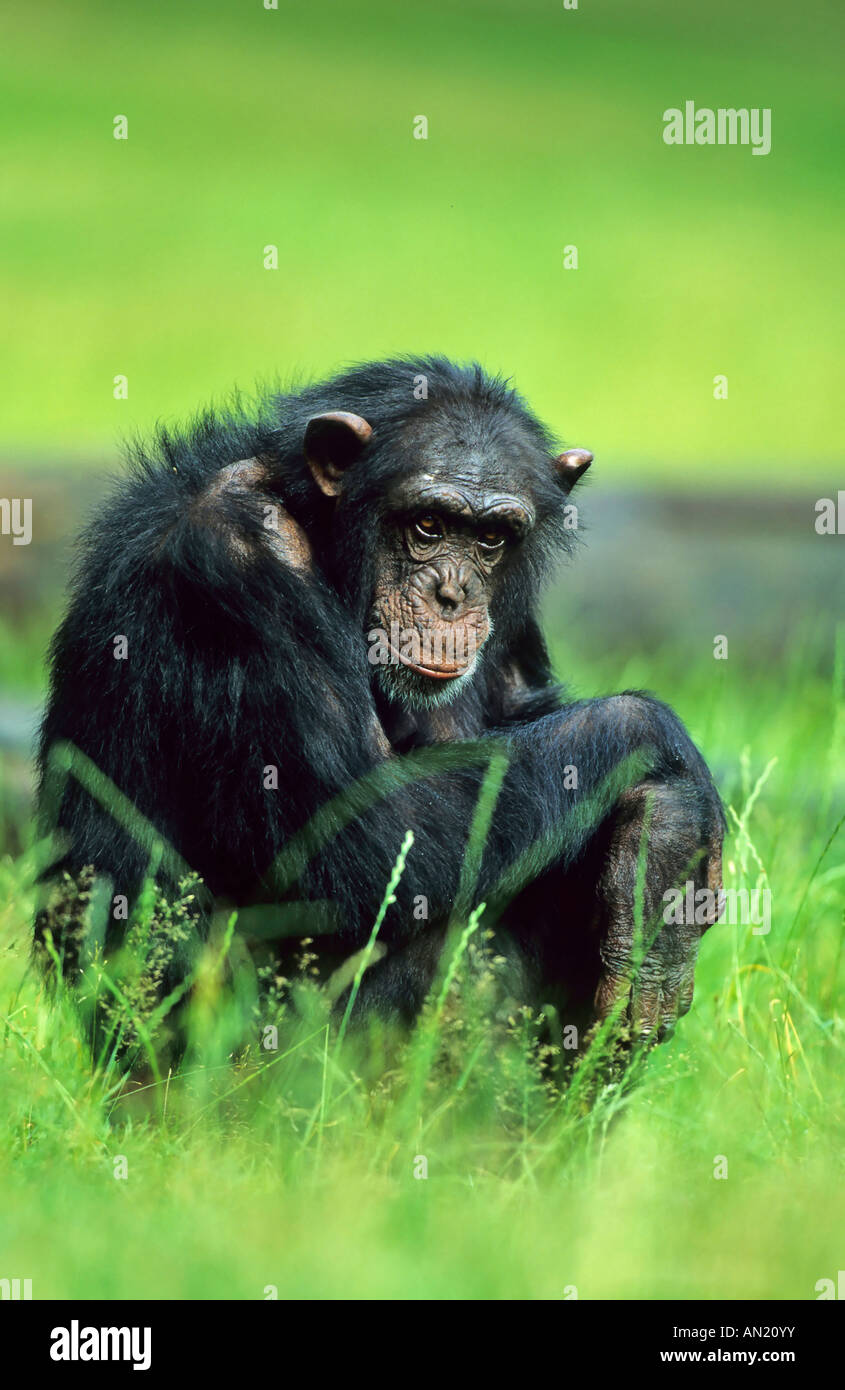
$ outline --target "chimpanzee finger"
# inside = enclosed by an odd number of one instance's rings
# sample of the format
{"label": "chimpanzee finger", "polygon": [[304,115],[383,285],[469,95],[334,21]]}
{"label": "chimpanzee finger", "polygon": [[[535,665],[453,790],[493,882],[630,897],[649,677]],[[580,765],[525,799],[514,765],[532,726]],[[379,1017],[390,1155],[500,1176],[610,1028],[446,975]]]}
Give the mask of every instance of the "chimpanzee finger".
{"label": "chimpanzee finger", "polygon": [[622,1005],[627,1005],[631,988],[630,979],[614,970],[606,969],[601,976],[594,997],[594,1006],[598,1020],[603,1021],[618,1007],[619,1016],[624,1018],[626,1010]]}
{"label": "chimpanzee finger", "polygon": [[682,1012],[681,1003],[681,985],[677,984],[661,990],[661,1001],[660,1016],[656,1039],[660,1042],[666,1041],[672,1037],[679,1018]]}
{"label": "chimpanzee finger", "polygon": [[679,1002],[678,1013],[679,1017],[685,1015],[689,1010],[693,1001],[694,991],[694,962],[686,974],[679,990]]}
{"label": "chimpanzee finger", "polygon": [[658,980],[652,978],[646,981],[641,980],[635,983],[632,994],[631,1011],[631,1028],[633,1039],[640,1041],[656,1041],[661,1020],[662,1008],[662,992]]}
{"label": "chimpanzee finger", "polygon": [[661,1005],[658,1032],[658,1041],[664,1041],[671,1037],[678,1020],[688,1011],[692,1000],[694,984],[695,952],[693,949],[679,966],[677,961],[665,965],[661,984]]}

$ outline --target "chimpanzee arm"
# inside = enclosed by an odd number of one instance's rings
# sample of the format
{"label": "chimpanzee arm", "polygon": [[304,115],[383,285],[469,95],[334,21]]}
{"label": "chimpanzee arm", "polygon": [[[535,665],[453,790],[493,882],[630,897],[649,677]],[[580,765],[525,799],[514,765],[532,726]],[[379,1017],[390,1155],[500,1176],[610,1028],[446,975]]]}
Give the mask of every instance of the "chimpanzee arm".
{"label": "chimpanzee arm", "polygon": [[[608,1013],[624,994],[633,1028],[651,1036],[665,1035],[690,1004],[699,937],[718,915],[723,815],[708,771],[677,715],[652,697],[631,694],[579,702],[542,717],[505,728],[495,738],[511,760],[495,808],[472,901],[486,900],[485,927],[499,927],[496,950],[520,962],[512,965],[538,1005],[554,1002],[567,1022],[583,1023]],[[424,997],[436,971],[439,937],[432,933],[418,948],[412,941],[380,962],[365,977],[358,1008],[410,1016]],[[708,905],[694,921],[661,921],[665,894],[689,884],[708,890]]]}
{"label": "chimpanzee arm", "polygon": [[[47,775],[52,751],[65,740],[81,751],[215,892],[240,896],[258,879],[285,841],[317,808],[384,757],[385,746],[372,708],[363,644],[342,607],[311,565],[309,542],[275,493],[265,489],[264,464],[253,458],[204,469],[180,459],[180,468],[143,467],[93,522],[86,535],[69,611],[53,642],[51,691],[41,742],[42,808],[49,817],[56,782]],[[74,870],[88,863],[113,877],[116,892],[134,895],[151,852],[143,834],[133,834],[71,775],[59,797],[58,822],[69,842],[65,863]]]}
{"label": "chimpanzee arm", "polygon": [[[600,1017],[609,1012],[621,994],[628,996],[631,1025],[649,1035],[668,1032],[691,1001],[694,965],[702,932],[716,920],[721,909],[721,849],[725,817],[708,768],[676,713],[658,700],[637,691],[578,702],[515,730],[510,734],[517,815],[531,785],[540,788],[549,808],[547,827],[528,856],[514,858],[497,884],[483,884],[495,918],[506,914],[524,940],[528,921],[531,960],[544,963],[546,978],[570,981],[570,1000],[586,982]],[[666,908],[690,884],[697,895],[695,916],[676,919]],[[500,828],[494,823],[492,860]]]}

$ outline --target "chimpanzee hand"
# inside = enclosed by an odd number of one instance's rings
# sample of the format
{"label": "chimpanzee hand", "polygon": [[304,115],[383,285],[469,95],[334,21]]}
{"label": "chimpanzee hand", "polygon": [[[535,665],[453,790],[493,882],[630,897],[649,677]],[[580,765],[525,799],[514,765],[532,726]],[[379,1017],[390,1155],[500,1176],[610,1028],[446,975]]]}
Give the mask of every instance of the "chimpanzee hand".
{"label": "chimpanzee hand", "polygon": [[702,928],[693,924],[663,925],[643,958],[642,952],[649,933],[637,950],[633,924],[615,918],[601,944],[602,973],[595,997],[595,1009],[599,1019],[605,1019],[623,999],[626,1004],[619,1010],[634,1039],[661,1041],[670,1036],[678,1019],[689,1010],[693,996],[695,967]]}
{"label": "chimpanzee hand", "polygon": [[621,799],[611,837],[611,849],[598,887],[603,907],[600,944],[601,974],[593,1003],[598,1017],[604,1019],[617,1008],[633,1040],[661,1041],[670,1036],[678,1019],[689,1010],[693,997],[695,968],[701,935],[720,916],[724,897],[721,885],[721,827],[702,844],[690,812],[691,784],[681,782],[635,787]]}
{"label": "chimpanzee hand", "polygon": [[295,569],[304,573],[311,569],[312,549],[305,531],[280,502],[277,496],[267,490],[270,479],[269,469],[261,458],[249,458],[232,463],[221,470],[211,489],[213,495],[229,494],[234,495],[254,494],[261,497],[263,504],[263,521],[267,542],[278,558]]}

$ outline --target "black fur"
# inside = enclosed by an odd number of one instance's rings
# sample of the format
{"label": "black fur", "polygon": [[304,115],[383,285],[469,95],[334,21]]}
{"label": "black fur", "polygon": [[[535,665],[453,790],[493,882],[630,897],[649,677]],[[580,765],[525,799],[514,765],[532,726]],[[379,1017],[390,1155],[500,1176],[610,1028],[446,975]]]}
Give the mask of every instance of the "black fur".
{"label": "black fur", "polygon": [[[493,744],[506,746],[510,762],[467,907],[483,897],[527,990],[540,997],[590,998],[603,968],[608,929],[602,885],[624,788],[639,783],[670,789],[669,825],[648,864],[668,884],[695,852],[716,853],[722,817],[707,769],[674,713],[647,695],[568,703],[552,675],[535,611],[541,582],[572,536],[562,523],[568,494],[552,467],[553,441],[508,383],[436,358],[370,364],[296,394],[266,396],[257,408],[204,415],[184,434],[161,430],[153,446],[131,451],[129,468],[82,536],[69,607],[51,648],[51,691],[40,746],[42,812],[66,835],[66,852],[56,869],[93,867],[133,900],[148,868],[151,848],[142,831],[129,832],[71,775],[63,785],[49,774],[51,749],[67,741],[91,760],[207,885],[216,899],[328,903],[321,927],[355,950],[369,932],[406,829],[416,838],[381,936],[392,953],[366,975],[362,1001],[384,1012],[415,1013],[430,982],[446,924],[455,908],[469,828]],[[514,490],[532,494],[537,525],[505,570],[491,606],[493,630],[472,683],[442,712],[393,708],[371,677],[365,635],[380,509],[388,482],[408,469],[421,438],[471,454],[479,468],[512,468]],[[373,426],[372,442],[350,473],[337,508],[319,492],[303,454],[304,425],[315,413],[353,411]],[[262,524],[267,503],[279,502],[306,534],[314,556],[310,574],[280,561]],[[262,459],[268,479],[259,491],[220,486],[221,470],[240,459]],[[428,399],[415,400],[412,387],[418,373],[428,380]],[[165,855],[157,876],[172,883],[178,870]],[[279,768],[279,789],[264,789],[266,766]],[[114,659],[114,638],[128,638],[128,659]],[[681,849],[660,858],[673,834]],[[578,788],[564,785],[574,765]]]}

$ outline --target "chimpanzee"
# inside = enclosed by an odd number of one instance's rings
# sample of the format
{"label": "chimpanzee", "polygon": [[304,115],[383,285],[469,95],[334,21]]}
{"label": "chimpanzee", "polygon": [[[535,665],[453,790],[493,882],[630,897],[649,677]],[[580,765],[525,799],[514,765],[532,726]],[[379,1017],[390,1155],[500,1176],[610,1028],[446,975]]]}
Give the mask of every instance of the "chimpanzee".
{"label": "chimpanzee", "polygon": [[[393,360],[357,367],[320,385],[203,415],[184,433],[161,428],[154,447],[133,446],[127,471],[84,534],[68,611],[53,641],[51,690],[40,747],[42,809],[64,835],[63,869],[91,867],[131,902],[150,869],[171,885],[185,863],[199,874],[216,902],[267,903],[280,941],[305,912],[306,934],[349,955],[366,943],[407,830],[415,837],[379,935],[388,953],[364,975],[355,1011],[413,1019],[432,984],[449,927],[481,901],[518,997],[602,1017],[624,997],[634,1033],[661,1038],[690,1005],[699,936],[716,911],[684,924],[658,921],[664,890],[691,880],[717,897],[724,818],[707,767],[674,712],[645,693],[569,701],[554,679],[535,612],[542,580],[573,539],[571,491],[593,459],[586,449],[560,449],[508,381],[438,358]],[[84,756],[60,784],[51,774],[51,750],[69,743]],[[644,944],[632,984],[635,936],[657,922]]]}

